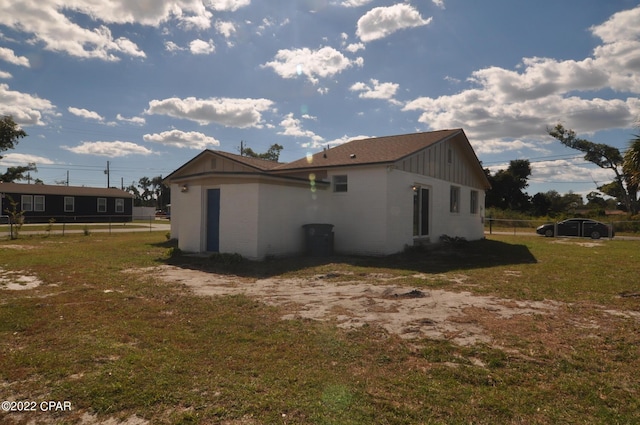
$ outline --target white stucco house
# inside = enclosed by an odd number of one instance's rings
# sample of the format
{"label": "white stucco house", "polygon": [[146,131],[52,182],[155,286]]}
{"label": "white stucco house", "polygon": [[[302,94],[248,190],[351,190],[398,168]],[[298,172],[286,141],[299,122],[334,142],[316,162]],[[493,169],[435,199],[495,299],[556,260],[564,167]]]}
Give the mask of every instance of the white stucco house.
{"label": "white stucco house", "polygon": [[307,224],[324,223],[333,225],[332,245],[334,252],[344,254],[387,255],[401,251],[407,246],[438,241],[441,235],[455,236],[473,240],[483,238],[485,191],[491,187],[463,129],[446,130],[357,140],[325,150],[290,163],[277,163],[214,150],[204,151],[166,177],[165,181],[171,188],[171,236],[177,239],[179,248],[188,252],[213,252],[236,253],[251,259],[262,259],[268,256],[286,256],[304,252],[308,238],[302,227]]}

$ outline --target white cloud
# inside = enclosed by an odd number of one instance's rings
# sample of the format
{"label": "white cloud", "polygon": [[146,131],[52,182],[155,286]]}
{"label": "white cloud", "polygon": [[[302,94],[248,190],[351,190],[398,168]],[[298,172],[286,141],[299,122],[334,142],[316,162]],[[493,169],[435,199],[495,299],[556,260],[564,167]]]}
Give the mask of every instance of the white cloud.
{"label": "white cloud", "polygon": [[528,141],[519,139],[515,140],[489,139],[490,140],[472,141],[474,150],[478,155],[502,153],[508,151],[518,151],[516,152],[533,151],[542,154],[549,154],[552,152],[546,146],[554,142],[548,141],[543,142],[534,140]]}
{"label": "white cloud", "polygon": [[445,8],[444,0],[432,0],[433,4],[442,9],[446,9]]}
{"label": "white cloud", "polygon": [[360,82],[353,84],[350,88],[351,91],[360,92],[358,97],[369,99],[381,99],[386,100],[393,104],[400,104],[394,97],[399,87],[399,84],[393,83],[381,83],[375,79],[370,79],[371,85]]}
{"label": "white cloud", "polygon": [[205,149],[210,146],[219,146],[220,142],[214,138],[198,132],[184,132],[176,129],[156,134],[147,134],[143,136],[143,139],[148,142],[152,142],[174,147],[183,148],[187,148],[201,150]]}
{"label": "white cloud", "polygon": [[[615,175],[612,170],[599,168],[586,162],[581,158],[573,159],[562,159],[534,162],[531,164],[532,172],[530,180],[533,183],[565,183],[569,182],[574,183],[592,183],[594,187],[590,190],[596,190],[597,186],[614,181]],[[508,165],[501,168],[506,169]]]}
{"label": "white cloud", "polygon": [[86,110],[88,109],[77,108],[73,107],[69,107],[68,110],[71,114],[75,115],[82,118],[100,121],[104,121],[104,117],[100,116],[97,112]]}
{"label": "white cloud", "polygon": [[345,50],[351,53],[355,53],[360,50],[365,50],[365,45],[362,43],[351,43],[345,47]]}
{"label": "white cloud", "polygon": [[47,165],[54,164],[54,161],[47,158],[35,155],[15,153],[9,153],[2,156],[0,160],[0,165],[4,167],[21,166],[31,163],[35,163],[37,165]]}
{"label": "white cloud", "polygon": [[441,96],[436,98],[422,97],[406,103],[404,111],[421,111],[419,120],[432,129],[464,127],[471,139],[489,140],[498,139],[519,139],[545,136],[547,126],[560,122],[580,133],[590,133],[607,129],[631,127],[640,115],[640,99],[631,95],[625,99],[607,99],[584,94],[607,89],[635,94],[640,93],[640,32],[637,26],[619,27],[625,23],[636,22],[640,17],[640,6],[632,10],[618,13],[602,25],[592,27],[591,31],[606,43],[595,48],[593,56],[580,60],[559,60],[547,58],[524,58],[518,71],[495,67],[490,67],[473,72],[469,79],[474,87],[452,95]]}
{"label": "white cloud", "polygon": [[283,78],[295,78],[304,75],[315,85],[319,82],[318,77],[323,78],[330,77],[343,71],[355,65],[362,66],[363,62],[362,58],[351,60],[338,51],[330,47],[324,47],[317,50],[313,50],[305,48],[290,50],[279,50],[276,55],[273,61],[265,63],[262,67],[270,67],[279,75]]}
{"label": "white cloud", "polygon": [[[173,19],[186,28],[208,29],[211,25],[212,12],[208,10],[207,6],[216,10],[234,10],[249,3],[251,0],[225,1],[207,1],[205,5],[202,0],[167,0],[145,1],[113,0],[96,1],[76,0],[24,0],[19,1],[0,2],[0,24],[12,29],[32,36],[34,41],[42,43],[47,50],[64,53],[81,58],[93,58],[110,61],[118,61],[122,55],[143,58],[147,56],[132,40],[122,37],[114,38],[108,25],[137,23],[142,25],[157,27]],[[91,18],[91,22],[96,22],[95,27],[84,27],[68,17],[71,12],[83,14]]]}
{"label": "white cloud", "polygon": [[234,23],[231,22],[217,21],[215,25],[215,27],[218,33],[222,34],[225,38],[229,39],[231,36],[235,34],[237,30]]}
{"label": "white cloud", "polygon": [[419,11],[409,4],[402,3],[387,7],[376,7],[368,12],[358,20],[356,35],[364,42],[369,42],[386,37],[395,32],[403,29],[427,25],[431,22],[432,18],[425,19],[420,15]]}
{"label": "white cloud", "polygon": [[235,11],[243,7],[250,5],[251,0],[206,0],[206,3],[211,6],[214,10],[221,11]]}
{"label": "white cloud", "polygon": [[146,121],[143,117],[135,117],[127,118],[121,115],[122,114],[117,114],[116,119],[119,121],[127,122],[128,123],[138,125],[143,125],[147,122]]}
{"label": "white cloud", "polygon": [[167,41],[164,43],[165,49],[166,51],[173,52],[184,50],[186,49],[182,48],[175,43],[171,41]]}
{"label": "white cloud", "polygon": [[11,73],[4,71],[0,71],[0,79],[11,79],[13,77]]}
{"label": "white cloud", "polygon": [[194,121],[202,125],[206,125],[214,123],[230,127],[242,128],[262,126],[262,113],[272,108],[273,102],[266,99],[244,99],[222,98],[198,99],[193,97],[183,99],[177,98],[170,98],[162,100],[151,100],[146,114],[164,115]]}
{"label": "white cloud", "polygon": [[289,113],[280,123],[280,125],[284,130],[278,134],[282,135],[309,139],[310,141],[302,144],[303,147],[309,147],[313,146],[315,147],[321,145],[324,140],[322,137],[309,130],[305,130],[302,128],[302,124],[300,120],[295,118],[293,113]]}
{"label": "white cloud", "polygon": [[329,147],[329,148],[356,140],[367,139],[373,137],[371,136],[360,135],[358,136],[350,136],[344,135],[342,137],[328,141],[322,145]]}
{"label": "white cloud", "polygon": [[215,47],[213,41],[214,40],[204,41],[199,39],[195,39],[190,44],[190,50],[192,54],[197,55],[204,55],[213,53],[215,51]]}
{"label": "white cloud", "polygon": [[149,155],[153,153],[152,151],[144,147],[131,142],[117,141],[109,142],[99,141],[97,142],[84,142],[76,147],[62,146],[62,148],[77,154],[102,156],[109,157],[122,157],[132,155]]}
{"label": "white cloud", "polygon": [[14,51],[8,48],[0,47],[0,59],[13,64],[26,67],[30,67],[30,63],[28,58],[23,56],[16,56]]}
{"label": "white cloud", "polygon": [[11,115],[16,122],[21,125],[43,125],[43,114],[55,114],[55,106],[48,100],[44,99],[28,94],[10,90],[8,85],[4,84],[0,84],[0,115]]}
{"label": "white cloud", "polygon": [[341,3],[342,6],[351,8],[363,6],[372,2],[374,0],[346,0]]}

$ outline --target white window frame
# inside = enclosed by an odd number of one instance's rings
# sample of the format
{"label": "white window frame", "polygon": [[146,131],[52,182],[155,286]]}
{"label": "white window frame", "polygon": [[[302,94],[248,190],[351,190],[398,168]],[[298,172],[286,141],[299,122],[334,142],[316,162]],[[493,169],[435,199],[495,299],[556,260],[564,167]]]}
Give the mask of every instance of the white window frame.
{"label": "white window frame", "polygon": [[34,195],[33,198],[33,211],[38,212],[44,212],[45,210],[45,196],[41,195]]}
{"label": "white window frame", "polygon": [[115,212],[118,213],[124,213],[125,205],[124,199],[122,198],[116,198],[115,201]]}
{"label": "white window frame", "polygon": [[64,199],[64,212],[75,212],[75,198],[73,197],[65,196]]}
{"label": "white window frame", "polygon": [[107,198],[97,198],[97,212],[100,213],[106,213],[107,211]]}
{"label": "white window frame", "polygon": [[33,211],[33,196],[31,195],[21,195],[21,211],[27,212],[32,211]]}
{"label": "white window frame", "polygon": [[334,175],[332,179],[333,179],[333,192],[336,193],[344,193],[348,192],[348,176],[346,175]]}

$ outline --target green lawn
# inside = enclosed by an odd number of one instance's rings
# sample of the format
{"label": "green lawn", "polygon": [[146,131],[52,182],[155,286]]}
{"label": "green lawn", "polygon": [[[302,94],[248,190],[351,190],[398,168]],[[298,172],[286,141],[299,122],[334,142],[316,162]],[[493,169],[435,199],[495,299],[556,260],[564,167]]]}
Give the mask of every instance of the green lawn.
{"label": "green lawn", "polygon": [[[602,240],[590,247],[592,241],[521,236],[492,236],[489,240],[445,246],[437,250],[417,250],[386,258],[288,259],[254,263],[180,256],[166,241],[164,232],[26,237],[13,241],[0,241],[0,276],[34,275],[43,282],[38,288],[19,291],[0,290],[0,400],[71,401],[72,411],[0,413],[0,423],[78,423],[85,412],[104,419],[126,419],[135,414],[153,424],[565,424],[640,424],[640,285],[640,241]],[[165,264],[231,274],[249,282],[262,277],[310,277],[327,272],[363,281],[374,272],[393,276],[410,288],[436,288],[520,300],[550,300],[559,302],[556,313],[499,319],[487,311],[471,311],[468,318],[488,330],[493,343],[461,347],[446,340],[404,340],[373,325],[354,330],[341,330],[331,322],[280,319],[280,310],[244,296],[209,298],[193,296],[179,284],[165,283],[150,274],[123,273],[128,270]],[[465,275],[463,282],[438,277],[451,275]],[[416,279],[416,273],[434,275],[434,279]]]}

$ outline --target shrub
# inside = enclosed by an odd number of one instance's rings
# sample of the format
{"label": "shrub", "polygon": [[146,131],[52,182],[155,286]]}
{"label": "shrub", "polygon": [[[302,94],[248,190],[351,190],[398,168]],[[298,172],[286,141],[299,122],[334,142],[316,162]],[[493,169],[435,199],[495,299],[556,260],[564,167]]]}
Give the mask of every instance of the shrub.
{"label": "shrub", "polygon": [[223,265],[233,265],[243,263],[244,259],[240,254],[236,253],[231,254],[229,253],[213,253],[208,259],[213,263]]}

